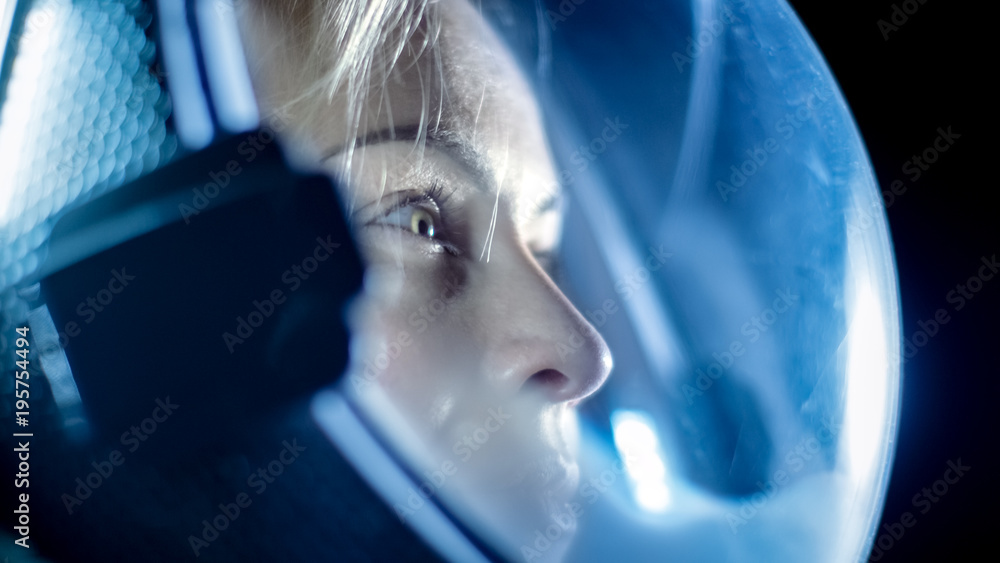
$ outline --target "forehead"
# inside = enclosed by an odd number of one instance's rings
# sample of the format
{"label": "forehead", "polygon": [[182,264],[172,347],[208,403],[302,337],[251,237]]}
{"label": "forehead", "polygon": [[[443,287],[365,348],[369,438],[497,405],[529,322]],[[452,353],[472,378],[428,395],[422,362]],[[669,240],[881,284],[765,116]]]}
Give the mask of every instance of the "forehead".
{"label": "forehead", "polygon": [[333,145],[332,153],[344,152],[345,142],[355,147],[351,153],[363,153],[371,146],[390,141],[411,141],[415,147],[431,146],[436,149],[427,158],[447,157],[454,160],[489,190],[510,201],[519,217],[530,214],[527,210],[537,210],[560,193],[536,100],[509,53],[477,11],[466,0],[444,0],[437,5],[438,25],[428,25],[426,33],[416,33],[405,47],[398,62],[385,80],[372,81],[354,128],[344,121],[328,129]]}

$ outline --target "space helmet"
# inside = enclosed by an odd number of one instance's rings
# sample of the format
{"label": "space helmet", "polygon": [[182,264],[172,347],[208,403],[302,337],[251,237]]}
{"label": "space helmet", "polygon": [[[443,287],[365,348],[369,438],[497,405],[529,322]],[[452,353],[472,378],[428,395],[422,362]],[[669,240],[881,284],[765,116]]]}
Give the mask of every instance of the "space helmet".
{"label": "space helmet", "polygon": [[819,50],[784,0],[606,4],[573,0],[475,3],[479,13],[515,57],[537,100],[562,194],[558,287],[586,323],[552,341],[554,358],[578,357],[582,342],[598,334],[615,360],[605,381],[573,407],[574,479],[537,519],[519,510],[518,484],[538,472],[542,497],[554,486],[543,462],[521,465],[513,484],[479,496],[482,475],[519,448],[518,407],[491,406],[452,446],[438,450],[376,381],[388,364],[405,372],[411,338],[433,333],[452,302],[447,288],[389,342],[374,343],[355,328],[378,279],[363,257],[335,176],[318,169],[284,135],[281,116],[264,116],[254,95],[236,4],[223,0],[181,2],[15,1],[0,17],[6,37],[0,74],[0,345],[4,368],[5,466],[20,475],[4,487],[17,508],[7,513],[10,554],[29,544],[50,560],[291,560],[760,561],[861,561],[870,552],[891,468],[900,391],[899,302],[894,260],[879,189],[851,112]]}

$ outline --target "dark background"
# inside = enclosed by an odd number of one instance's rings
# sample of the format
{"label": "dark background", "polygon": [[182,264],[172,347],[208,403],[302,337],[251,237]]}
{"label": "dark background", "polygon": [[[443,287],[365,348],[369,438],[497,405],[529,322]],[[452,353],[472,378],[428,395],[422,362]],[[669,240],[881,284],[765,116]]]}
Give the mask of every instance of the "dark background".
{"label": "dark background", "polygon": [[[884,525],[896,524],[905,511],[914,514],[917,522],[882,555],[881,562],[924,561],[977,561],[987,559],[1000,523],[1000,497],[995,479],[1000,475],[996,414],[1000,412],[1000,381],[995,353],[1000,348],[997,327],[1000,310],[1000,276],[983,284],[983,289],[959,312],[945,298],[951,290],[978,272],[981,257],[1000,255],[1000,241],[996,227],[998,206],[994,202],[1000,158],[993,154],[994,107],[979,103],[992,88],[989,79],[998,72],[992,44],[1000,35],[986,28],[994,17],[988,6],[941,0],[909,0],[906,6],[919,8],[885,38],[877,21],[891,22],[894,6],[903,6],[903,0],[845,0],[840,2],[790,1],[822,50],[852,109],[868,149],[879,182],[885,190],[895,180],[905,181],[907,193],[895,197],[887,211],[897,262],[903,311],[902,334],[910,339],[919,328],[918,322],[932,318],[938,309],[948,309],[951,320],[906,363],[896,455],[883,516]],[[903,163],[933,144],[938,128],[949,128],[962,137],[915,182],[902,171]],[[943,476],[950,459],[972,468],[923,515],[912,499]],[[879,536],[887,532],[880,523]]]}
{"label": "dark background", "polygon": [[[791,2],[826,57],[854,113],[883,191],[896,179],[904,181],[909,189],[892,201],[887,210],[900,279],[903,336],[909,338],[941,307],[949,311],[950,321],[904,365],[903,393],[896,456],[881,524],[898,523],[903,512],[912,512],[917,522],[882,555],[881,562],[922,561],[973,561],[995,552],[992,540],[1000,523],[997,440],[1000,387],[997,364],[1000,276],[989,282],[958,312],[945,296],[979,270],[980,258],[1000,254],[1000,239],[997,235],[996,172],[994,109],[979,102],[997,68],[987,22],[991,18],[982,6],[933,0],[907,2],[907,9],[919,8],[885,38],[877,23],[881,19],[892,24],[893,4],[903,8],[903,1]],[[915,182],[903,170],[903,163],[933,144],[939,126],[962,136]],[[926,506],[913,507],[913,497],[943,477],[949,460],[959,460],[972,469],[926,510]]]}

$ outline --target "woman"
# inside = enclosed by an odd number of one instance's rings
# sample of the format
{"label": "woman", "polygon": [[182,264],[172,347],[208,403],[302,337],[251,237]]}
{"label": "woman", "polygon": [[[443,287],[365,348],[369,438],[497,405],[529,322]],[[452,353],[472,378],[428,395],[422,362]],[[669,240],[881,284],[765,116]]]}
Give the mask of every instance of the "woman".
{"label": "woman", "polygon": [[[370,272],[364,303],[354,317],[356,340],[352,386],[390,436],[410,435],[426,448],[400,439],[418,473],[444,476],[424,485],[423,497],[432,493],[473,520],[499,531],[511,554],[565,509],[578,484],[576,406],[605,382],[612,364],[607,344],[561,292],[544,268],[559,241],[560,215],[558,184],[535,99],[513,60],[475,8],[464,0],[434,2],[249,2],[241,16],[250,45],[249,63],[262,108],[282,112],[295,140],[341,179],[342,193]],[[421,505],[396,504],[401,519],[412,516]]]}
{"label": "woman", "polygon": [[[229,307],[244,282],[201,284],[225,268],[262,262],[248,229],[199,218],[199,237],[171,210],[158,218],[185,235],[139,237],[132,221],[104,220],[174,189],[186,192],[192,168],[233,159],[224,142],[200,152],[208,127],[181,127],[192,102],[231,103],[215,62],[232,54],[204,1],[175,12],[176,4],[113,2],[19,4],[25,27],[3,101],[0,138],[14,180],[3,249],[0,354],[13,326],[32,325],[32,411],[41,414],[31,454],[31,540],[57,559],[176,560],[425,560],[421,537],[445,555],[455,527],[510,559],[560,559],[574,535],[572,560],[685,561],[841,561],[865,559],[875,537],[892,451],[898,405],[899,310],[892,251],[871,170],[853,121],[820,54],[784,0],[744,3],[639,2],[627,9],[611,4],[535,3],[539,23],[552,27],[550,73],[547,95],[570,102],[574,121],[549,132],[579,173],[565,221],[574,295],[616,349],[620,377],[589,405],[578,454],[576,408],[608,375],[607,346],[558,291],[543,267],[560,233],[559,186],[531,93],[475,7],[465,3],[250,0],[239,8],[260,106],[281,116],[288,139],[337,177],[369,266],[365,299],[353,314],[354,364],[344,383],[363,416],[382,429],[383,463],[364,465],[348,454],[366,438],[354,419],[335,440],[320,397],[255,384],[228,352],[218,362],[192,330],[213,311],[228,324],[248,301]],[[83,248],[77,266],[25,287],[45,259],[43,244],[64,208],[121,185],[121,189],[65,216],[69,223],[129,238],[110,255]],[[160,268],[115,299],[114,310],[137,318],[103,314],[61,357],[56,331],[96,289],[110,298],[103,258],[115,269],[142,261]],[[134,455],[120,458],[120,433],[145,415],[153,380],[182,410]],[[148,251],[163,241],[245,252],[211,269],[188,253]],[[271,394],[238,416],[220,416],[246,389]],[[414,488],[396,498],[378,487],[375,469],[397,477]],[[296,338],[288,354],[332,366],[316,345]],[[633,126],[611,151],[610,119],[618,114]],[[81,403],[96,435],[84,448],[78,444]],[[439,514],[429,498],[451,510],[451,526],[420,527]],[[155,177],[139,177],[171,159],[179,140],[184,153]],[[206,48],[197,66],[182,64],[199,39]],[[202,92],[186,92],[198,72],[211,79]],[[253,171],[232,184],[276,178]],[[311,381],[318,387],[337,375],[326,369]],[[279,265],[292,245],[272,244]],[[398,475],[398,457],[406,458],[410,481]],[[81,393],[69,392],[67,360]],[[75,230],[55,237],[78,247]],[[166,76],[150,69],[161,52]],[[258,334],[256,352],[270,350]]]}

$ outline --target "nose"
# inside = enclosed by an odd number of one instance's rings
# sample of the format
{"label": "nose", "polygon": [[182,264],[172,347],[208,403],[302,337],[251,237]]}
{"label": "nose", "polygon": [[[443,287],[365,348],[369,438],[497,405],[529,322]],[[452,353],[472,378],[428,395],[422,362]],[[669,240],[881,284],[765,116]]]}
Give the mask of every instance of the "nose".
{"label": "nose", "polygon": [[485,312],[491,321],[486,329],[486,371],[506,393],[539,392],[550,402],[575,404],[599,389],[609,375],[613,363],[609,348],[602,337],[545,273],[525,249],[519,247],[509,256],[499,256],[485,269],[490,295],[480,302],[491,309]]}

